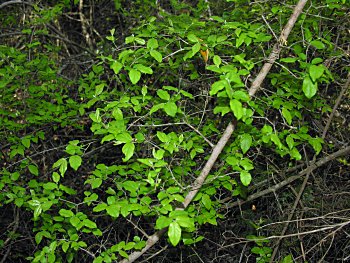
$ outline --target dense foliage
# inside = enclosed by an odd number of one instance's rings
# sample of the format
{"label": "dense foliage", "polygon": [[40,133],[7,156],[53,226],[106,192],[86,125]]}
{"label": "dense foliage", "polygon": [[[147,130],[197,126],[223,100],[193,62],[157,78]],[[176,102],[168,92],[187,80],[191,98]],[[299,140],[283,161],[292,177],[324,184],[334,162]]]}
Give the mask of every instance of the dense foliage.
{"label": "dense foliage", "polygon": [[[306,262],[346,260],[350,252],[350,245],[347,238],[350,222],[348,195],[349,177],[349,104],[350,98],[345,84],[350,64],[349,54],[350,3],[345,0],[308,1],[288,39],[282,42],[282,52],[255,97],[249,96],[248,89],[266,60],[289,18],[297,1],[244,1],[240,0],[212,1],[75,1],[10,1],[0,4],[1,43],[0,48],[0,120],[1,160],[0,194],[1,228],[0,245],[2,262],[108,262],[119,261],[146,246],[148,238],[157,230],[165,230],[165,238],[143,256],[149,262],[178,262],[184,258],[190,262],[238,262],[247,260],[259,262]],[[182,204],[229,121],[236,123],[234,132],[193,201],[187,207]],[[330,154],[342,150],[345,154],[326,159]],[[283,228],[286,220],[292,222],[287,233]],[[306,189],[301,180],[306,172],[308,177]],[[317,160],[320,166],[328,162],[325,169],[313,165]],[[253,196],[266,190],[266,195]]]}

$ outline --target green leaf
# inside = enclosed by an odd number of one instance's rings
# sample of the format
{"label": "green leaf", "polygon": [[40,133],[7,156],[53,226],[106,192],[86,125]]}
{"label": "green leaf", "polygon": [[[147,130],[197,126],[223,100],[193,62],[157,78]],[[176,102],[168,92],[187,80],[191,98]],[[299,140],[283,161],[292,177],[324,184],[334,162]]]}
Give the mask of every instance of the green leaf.
{"label": "green leaf", "polygon": [[22,139],[21,142],[23,145],[24,146],[27,148],[31,147],[30,146],[30,138],[26,138],[26,137]]}
{"label": "green leaf", "polygon": [[297,60],[297,58],[293,57],[289,57],[287,58],[282,58],[281,57],[280,62],[291,63],[295,63]]}
{"label": "green leaf", "polygon": [[101,145],[102,144],[106,141],[110,141],[115,139],[115,138],[114,134],[109,134],[105,136],[104,136],[101,141]]}
{"label": "green leaf", "polygon": [[72,211],[64,209],[60,209],[59,212],[60,215],[64,217],[70,217],[74,216],[74,213]]}
{"label": "green leaf", "polygon": [[38,232],[35,236],[35,238],[36,244],[40,244],[40,242],[41,242],[43,237],[42,232]]}
{"label": "green leaf", "polygon": [[171,222],[169,226],[168,233],[169,238],[172,245],[175,246],[178,244],[181,238],[181,229],[180,225],[176,222]]}
{"label": "green leaf", "polygon": [[147,48],[150,49],[154,49],[158,48],[159,44],[158,46],[158,41],[156,39],[152,38],[148,40],[147,44]]}
{"label": "green leaf", "polygon": [[93,208],[93,212],[100,212],[106,210],[107,206],[107,204],[105,203],[101,203],[99,204]]}
{"label": "green leaf", "polygon": [[190,93],[183,90],[180,90],[180,92],[183,96],[193,99],[193,95]]}
{"label": "green leaf", "polygon": [[152,107],[149,112],[151,114],[152,114],[160,109],[163,109],[165,104],[163,103],[159,103],[161,104],[157,104]]}
{"label": "green leaf", "polygon": [[135,37],[135,42],[141,45],[144,45],[146,43],[144,39],[137,37]]}
{"label": "green leaf", "polygon": [[159,52],[155,50],[151,50],[150,53],[150,54],[154,59],[160,63],[161,61],[162,63],[162,54]]}
{"label": "green leaf", "polygon": [[288,135],[286,139],[286,142],[289,148],[290,149],[291,149],[295,146],[294,141],[294,140],[291,135]]}
{"label": "green leaf", "polygon": [[160,141],[165,143],[170,141],[170,137],[168,137],[165,133],[158,131],[157,132],[157,136]]}
{"label": "green leaf", "polygon": [[248,186],[250,183],[252,179],[251,174],[247,171],[244,170],[240,172],[240,179],[241,181],[244,186]]}
{"label": "green leaf", "polygon": [[43,183],[43,188],[47,190],[50,190],[57,189],[57,184],[52,182],[48,182],[44,184]]}
{"label": "green leaf", "polygon": [[140,71],[139,71],[135,69],[131,69],[129,72],[129,77],[132,83],[132,84],[136,84],[140,79],[141,78],[141,74]]}
{"label": "green leaf", "polygon": [[143,73],[148,74],[153,74],[153,72],[152,68],[145,66],[141,64],[137,64],[132,67],[138,70]]}
{"label": "green leaf", "polygon": [[215,65],[209,65],[205,67],[207,68],[205,69],[218,73],[222,73],[222,69]]}
{"label": "green leaf", "polygon": [[241,101],[246,102],[250,100],[250,98],[247,92],[246,92],[242,90],[237,90],[239,91],[235,91],[232,96],[234,98]]}
{"label": "green leaf", "polygon": [[301,160],[302,156],[301,155],[297,149],[298,148],[293,148],[290,152],[290,156],[296,160]]}
{"label": "green leaf", "polygon": [[303,81],[303,86],[302,88],[304,93],[306,97],[310,99],[311,98],[316,94],[317,90],[317,83],[315,83],[307,76],[306,76]]}
{"label": "green leaf", "polygon": [[100,123],[102,119],[101,120],[100,111],[99,109],[96,109],[96,111],[89,114],[90,119],[91,118],[93,122]]}
{"label": "green leaf", "polygon": [[135,243],[136,242],[129,242],[125,245],[124,250],[131,250],[133,247],[134,249]]}
{"label": "green leaf", "polygon": [[205,194],[203,194],[202,197],[201,201],[207,210],[210,210],[212,203],[209,195]]}
{"label": "green leaf", "polygon": [[214,114],[221,113],[221,116],[223,116],[232,110],[227,106],[216,106],[213,111]]}
{"label": "green leaf", "polygon": [[168,92],[164,90],[160,89],[158,90],[157,91],[157,95],[162,99],[168,101],[170,100],[170,96]]}
{"label": "green leaf", "polygon": [[240,85],[237,86],[244,87],[244,84],[243,84],[239,74],[233,71],[231,71],[226,74],[226,78],[230,80],[230,82],[232,82]]}
{"label": "green leaf", "polygon": [[133,155],[134,154],[135,146],[132,142],[129,142],[127,143],[123,146],[122,151],[124,153],[125,157],[123,160],[125,162],[129,160]]}
{"label": "green leaf", "polygon": [[314,58],[311,62],[311,64],[315,65],[323,62],[323,59],[321,58]]}
{"label": "green leaf", "polygon": [[102,83],[98,85],[95,87],[95,96],[97,96],[101,94],[104,88],[105,84],[106,83]]}
{"label": "green leaf", "polygon": [[97,228],[97,227],[96,223],[88,219],[84,219],[83,222],[86,227],[93,229],[93,228]]}
{"label": "green leaf", "polygon": [[200,43],[196,43],[196,44],[192,46],[192,54],[195,55],[198,51],[199,53],[199,51],[201,48],[201,44]]}
{"label": "green leaf", "polygon": [[244,159],[241,159],[239,163],[241,167],[242,166],[244,169],[244,170],[248,171],[254,169],[254,167],[251,160],[247,158],[242,158]]}
{"label": "green leaf", "polygon": [[34,176],[38,176],[39,172],[37,166],[33,165],[29,165],[28,168],[31,174],[36,175]]}
{"label": "green leaf", "polygon": [[308,140],[309,144],[312,146],[316,153],[318,155],[322,149],[322,144],[323,140],[320,138],[310,138],[312,139]]}
{"label": "green leaf", "polygon": [[250,149],[252,142],[252,138],[250,134],[245,133],[245,134],[242,135],[240,139],[240,146],[242,150],[243,154],[244,154]]}
{"label": "green leaf", "polygon": [[82,158],[81,157],[77,155],[72,155],[74,156],[70,156],[69,161],[70,166],[76,171],[77,171],[77,169],[81,166],[82,160]]}
{"label": "green leaf", "polygon": [[[194,226],[194,219],[187,216],[178,216],[176,217],[176,221],[181,227],[188,228],[193,228]],[[210,209],[209,207],[208,211]]]}
{"label": "green leaf", "polygon": [[243,110],[242,103],[239,101],[235,99],[231,100],[230,101],[230,107],[234,114],[238,121],[239,120],[243,117]]}
{"label": "green leaf", "polygon": [[168,115],[172,117],[176,116],[177,110],[178,109],[176,103],[170,101],[168,102],[164,105],[164,110],[167,114]]}
{"label": "green leaf", "polygon": [[119,250],[118,252],[120,255],[121,256],[127,259],[129,258],[128,254],[124,251],[123,250]]}
{"label": "green leaf", "polygon": [[221,90],[225,88],[226,83],[224,83],[228,81],[225,80],[221,80],[214,82],[211,86],[210,95],[212,96],[216,94]]}
{"label": "green leaf", "polygon": [[67,169],[68,164],[66,159],[64,158],[62,158],[60,159],[53,164],[53,168],[55,168],[59,167],[59,170],[61,174],[61,176],[65,176],[64,175]]}
{"label": "green leaf", "polygon": [[194,43],[198,42],[199,41],[197,37],[192,33],[189,33],[187,36],[188,40]]}
{"label": "green leaf", "polygon": [[152,150],[154,158],[158,159],[159,160],[163,159],[165,151],[163,149],[155,150],[153,147],[153,152]]}
{"label": "green leaf", "polygon": [[116,204],[111,204],[113,205],[109,205],[106,209],[107,214],[115,218],[119,217],[120,211],[120,205]]}
{"label": "green leaf", "polygon": [[63,241],[65,242],[62,244],[62,249],[64,253],[66,253],[70,245],[70,242]]}
{"label": "green leaf", "polygon": [[60,175],[56,172],[53,172],[52,176],[52,180],[56,183],[58,183],[60,179]]}
{"label": "green leaf", "polygon": [[74,216],[70,217],[69,222],[73,225],[71,226],[77,227],[80,223],[81,222],[79,218],[77,216]]}
{"label": "green leaf", "polygon": [[96,178],[89,180],[90,185],[91,184],[92,189],[95,189],[101,186],[102,182],[102,179],[100,178]]}
{"label": "green leaf", "polygon": [[291,255],[287,255],[286,258],[285,256],[281,262],[282,263],[293,263],[294,262],[292,256]]}
{"label": "green leaf", "polygon": [[127,132],[122,132],[124,133],[121,133],[115,136],[115,139],[120,143],[128,143],[133,141],[131,140],[133,140],[131,135]]}
{"label": "green leaf", "polygon": [[274,142],[275,146],[276,145],[280,150],[283,146],[277,134],[273,133],[270,137],[272,142]]}
{"label": "green leaf", "polygon": [[317,49],[324,49],[325,47],[325,45],[323,44],[324,43],[318,40],[313,40],[315,41],[312,41],[309,43]]}
{"label": "green leaf", "polygon": [[169,226],[170,224],[173,220],[173,219],[168,217],[162,216],[160,216],[156,221],[156,227],[154,228],[158,229],[162,229]]}
{"label": "green leaf", "polygon": [[110,67],[114,72],[116,74],[118,74],[122,68],[123,66],[120,62],[116,61],[114,61]]}
{"label": "green leaf", "polygon": [[292,122],[292,117],[290,112],[287,108],[283,107],[282,110],[282,114],[285,119],[290,126]]}
{"label": "green leaf", "polygon": [[309,73],[312,80],[314,82],[323,75],[324,71],[324,67],[322,65],[320,66],[315,65],[311,65],[309,69]]}
{"label": "green leaf", "polygon": [[214,55],[213,60],[214,63],[218,68],[221,63],[222,62],[220,57],[218,55]]}
{"label": "green leaf", "polygon": [[42,208],[40,204],[39,206],[36,206],[34,210],[34,214],[33,214],[35,219],[39,217],[42,212]]}
{"label": "green leaf", "polygon": [[240,47],[244,42],[245,38],[247,37],[245,33],[244,33],[240,35],[238,39],[236,39],[236,48]]}

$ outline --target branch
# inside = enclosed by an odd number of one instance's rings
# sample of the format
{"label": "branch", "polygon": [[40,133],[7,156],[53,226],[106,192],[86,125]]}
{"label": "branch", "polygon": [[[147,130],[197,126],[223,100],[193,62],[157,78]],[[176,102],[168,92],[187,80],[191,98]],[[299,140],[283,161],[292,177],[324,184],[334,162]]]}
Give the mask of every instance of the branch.
{"label": "branch", "polygon": [[[190,191],[185,198],[182,209],[188,208],[187,207],[193,199],[203,184],[205,180],[216,160],[219,155],[222,151],[234,130],[234,125],[230,122],[218,143],[214,148],[212,153],[202,171],[200,175],[195,181],[192,186]],[[265,64],[253,83],[249,91],[249,95],[252,96],[257,92],[262,82],[271,68],[272,65],[279,55],[281,48],[280,43],[275,43],[273,50]],[[129,259],[125,259],[120,262],[123,263],[129,263],[133,262],[154,245],[167,230],[167,227],[153,234],[148,240],[145,248],[139,252],[134,252],[129,255]],[[285,44],[291,30],[296,20],[303,8],[307,1],[308,0],[300,0],[287,24],[283,30],[279,41]]]}
{"label": "branch", "polygon": [[350,84],[350,72],[348,75],[348,78],[346,82],[342,88],[342,89],[337,99],[336,100],[335,105],[334,105],[331,113],[329,118],[328,119],[325,127],[323,131],[322,138],[324,139],[326,136],[328,130],[330,126],[331,122],[338,107],[342,98],[344,95],[346,90],[349,88]]}
{"label": "branch", "polygon": [[12,0],[14,1],[10,1],[3,3],[0,5],[0,9],[3,8],[8,5],[15,4],[24,4],[32,6],[34,5],[30,3],[25,1],[17,0]]}
{"label": "branch", "polygon": [[276,59],[278,58],[281,51],[281,47],[287,43],[287,39],[296,21],[307,1],[308,0],[300,0],[297,5],[294,9],[293,13],[290,18],[283,30],[278,42],[275,44],[271,53],[268,58],[268,61],[266,62],[256,78],[252,84],[250,89],[249,90],[249,94],[250,96],[254,96],[257,91],[260,87],[261,84],[266,77]]}
{"label": "branch", "polygon": [[245,200],[240,200],[229,204],[224,207],[227,208],[232,208],[238,206],[240,206],[246,203],[266,195],[270,193],[276,192],[278,190],[300,178],[304,175],[311,172],[317,168],[318,168],[327,163],[341,156],[345,155],[350,154],[350,146],[347,147],[329,155],[316,162],[311,162],[309,166],[300,172],[298,175],[292,176],[281,182],[269,188],[251,195]]}

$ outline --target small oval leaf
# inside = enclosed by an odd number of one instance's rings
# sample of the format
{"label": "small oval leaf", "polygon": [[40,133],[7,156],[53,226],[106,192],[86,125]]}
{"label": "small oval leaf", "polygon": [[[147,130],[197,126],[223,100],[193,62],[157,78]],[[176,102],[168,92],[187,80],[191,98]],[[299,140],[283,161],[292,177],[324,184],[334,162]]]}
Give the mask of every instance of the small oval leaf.
{"label": "small oval leaf", "polygon": [[171,222],[169,226],[168,233],[169,238],[172,245],[175,246],[178,244],[181,238],[181,229],[180,225],[176,222]]}

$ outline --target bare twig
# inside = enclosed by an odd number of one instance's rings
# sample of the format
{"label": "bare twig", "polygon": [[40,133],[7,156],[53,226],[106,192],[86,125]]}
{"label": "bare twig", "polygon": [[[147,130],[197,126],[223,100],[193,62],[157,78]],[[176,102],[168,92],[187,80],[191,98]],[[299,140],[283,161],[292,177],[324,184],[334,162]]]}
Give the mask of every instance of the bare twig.
{"label": "bare twig", "polygon": [[207,9],[209,17],[213,16],[212,15],[211,8],[210,10],[210,5],[208,1],[209,0],[204,0],[204,1],[207,5]]}
{"label": "bare twig", "polygon": [[[300,189],[295,200],[290,213],[289,212],[287,222],[282,230],[280,237],[277,242],[276,246],[274,249],[270,259],[270,263],[274,262],[274,259],[277,254],[280,245],[284,236],[287,231],[289,224],[290,220],[293,218],[294,214],[295,211],[302,195],[304,191],[310,175],[312,171],[308,171],[310,172],[307,172]],[[297,233],[297,236],[299,236],[302,234]]]}
{"label": "bare twig", "polygon": [[347,80],[344,86],[343,86],[341,91],[337,99],[336,100],[335,105],[334,105],[331,113],[328,119],[325,127],[323,131],[322,138],[324,139],[326,135],[329,128],[330,124],[339,105],[341,100],[344,95],[346,90],[349,88],[350,84],[350,74],[349,72]]}
{"label": "bare twig", "polygon": [[277,191],[278,190],[300,178],[306,174],[319,167],[341,156],[345,155],[350,154],[350,146],[347,147],[329,155],[316,162],[311,162],[309,166],[305,169],[301,171],[298,175],[292,176],[281,182],[265,190],[257,192],[257,193],[251,195],[245,200],[240,200],[226,205],[225,208],[232,208],[238,206],[256,199],[266,195]]}
{"label": "bare twig", "polygon": [[24,4],[28,5],[33,6],[33,4],[29,2],[18,0],[12,0],[14,1],[9,1],[5,2],[0,5],[0,9],[3,8],[8,5],[15,4]]}
{"label": "bare twig", "polygon": [[[311,171],[310,171],[308,172],[307,172],[298,194],[294,203],[291,211],[288,216],[287,222],[284,227],[281,233],[281,236],[284,236],[288,228],[289,224],[289,222],[292,218],[299,201],[303,193],[309,178]],[[324,139],[329,128],[331,122],[333,118],[335,112],[345,92],[350,84],[350,73],[347,80],[347,81],[343,87],[340,94],[339,95],[334,106],[331,114],[329,118],[328,119],[327,123],[322,135],[322,139]],[[274,259],[278,251],[281,241],[282,243],[282,238],[280,238],[277,243],[276,247],[275,247],[270,259],[270,262],[274,262]],[[314,159],[317,158],[315,154]]]}
{"label": "bare twig", "polygon": [[79,13],[80,19],[82,30],[82,32],[85,38],[86,42],[91,50],[93,49],[92,40],[91,42],[90,34],[88,32],[87,27],[88,23],[83,13],[83,0],[79,0]]}

